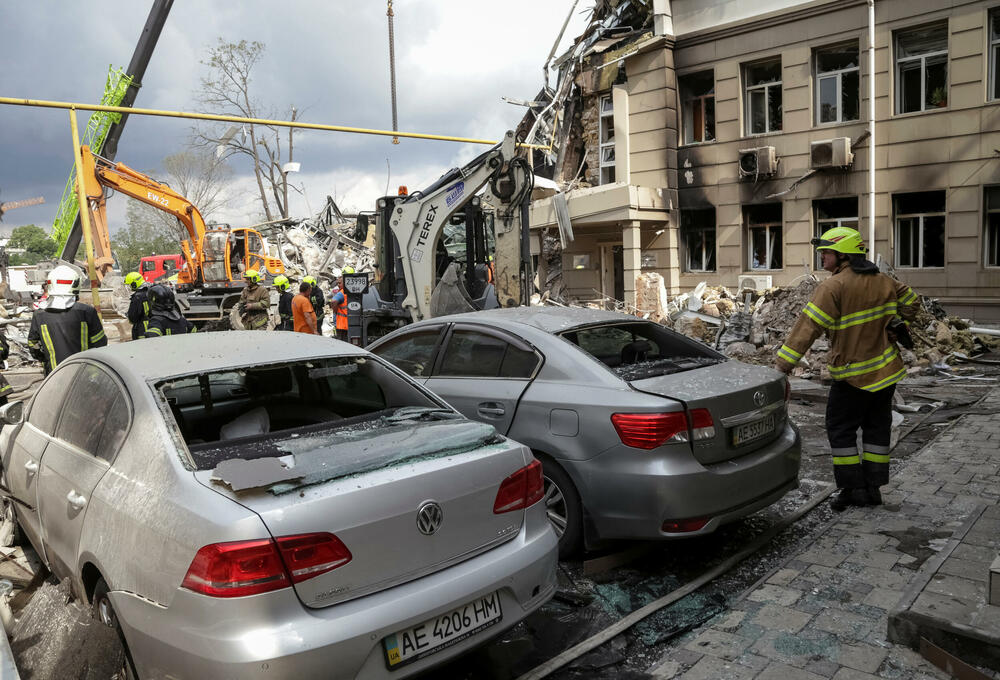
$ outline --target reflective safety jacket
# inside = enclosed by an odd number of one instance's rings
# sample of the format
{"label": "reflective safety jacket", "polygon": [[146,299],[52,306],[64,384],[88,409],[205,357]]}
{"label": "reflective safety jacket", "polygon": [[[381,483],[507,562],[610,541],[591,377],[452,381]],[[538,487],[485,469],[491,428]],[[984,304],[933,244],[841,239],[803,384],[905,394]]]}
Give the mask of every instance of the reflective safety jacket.
{"label": "reflective safety jacket", "polygon": [[268,311],[270,307],[270,294],[268,289],[259,284],[245,287],[241,293],[240,302],[240,318],[246,330],[265,330],[268,322]]}
{"label": "reflective safety jacket", "polygon": [[151,309],[151,304],[148,297],[149,289],[149,285],[143,285],[132,294],[127,313],[127,319],[132,323],[132,339],[135,340],[143,337],[146,329]]}
{"label": "reflective safety jacket", "polygon": [[870,391],[877,391],[899,382],[906,373],[896,345],[888,339],[887,326],[897,314],[908,322],[916,317],[918,297],[908,286],[883,274],[857,274],[845,261],[834,275],[819,284],[777,354],[777,368],[788,374],[816,340],[825,333],[829,337],[828,368],[833,380],[844,380],[854,387]]}
{"label": "reflective safety jacket", "polygon": [[192,333],[197,332],[197,328],[188,320],[182,317],[172,319],[155,312],[149,320],[144,336],[146,338]]}
{"label": "reflective safety jacket", "polygon": [[335,314],[335,328],[338,330],[348,330],[348,320],[346,294],[344,291],[337,291],[331,299],[331,305]]}
{"label": "reflective safety jacket", "polygon": [[101,321],[93,307],[78,301],[67,309],[39,309],[34,312],[28,335],[29,350],[35,358],[43,361],[46,375],[70,355],[95,347],[107,346],[107,340]]}
{"label": "reflective safety jacket", "polygon": [[278,310],[280,322],[276,330],[280,330],[293,331],[293,321],[292,302],[294,295],[289,291],[283,291],[280,295],[278,303]]}

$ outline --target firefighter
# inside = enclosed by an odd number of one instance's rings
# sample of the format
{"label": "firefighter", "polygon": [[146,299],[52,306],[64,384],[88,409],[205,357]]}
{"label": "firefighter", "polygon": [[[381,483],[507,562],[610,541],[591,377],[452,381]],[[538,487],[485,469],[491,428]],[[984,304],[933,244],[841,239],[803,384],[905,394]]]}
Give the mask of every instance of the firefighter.
{"label": "firefighter", "polygon": [[[7,404],[9,396],[14,389],[2,374],[0,374],[0,406]],[[10,353],[9,346],[4,333],[0,329],[0,362],[5,362]]]}
{"label": "firefighter", "polygon": [[46,282],[47,297],[39,303],[39,307],[33,314],[28,336],[29,350],[36,359],[43,361],[45,374],[49,373],[68,357],[78,352],[107,345],[107,339],[100,319],[94,307],[79,301],[80,275],[76,270],[66,265],[59,265],[49,272]]}
{"label": "firefighter", "polygon": [[315,277],[311,276],[303,276],[303,282],[307,283],[311,286],[310,301],[316,314],[316,323],[317,333],[322,335],[323,321],[325,314],[325,301],[324,294]]}
{"label": "firefighter", "polygon": [[[826,412],[826,428],[831,449],[835,480],[840,492],[830,502],[834,510],[841,511],[850,506],[881,505],[880,487],[888,483],[892,402],[895,386],[905,375],[906,370],[895,344],[888,334],[889,325],[897,314],[908,322],[916,317],[918,296],[907,286],[879,272],[877,266],[866,258],[862,237],[855,229],[835,226],[811,242],[821,254],[823,268],[833,274],[817,287],[810,302],[806,305],[777,354],[776,368],[789,374],[817,338],[825,333],[829,339],[828,368],[833,379]],[[862,451],[857,450],[857,431],[862,430]]]}
{"label": "firefighter", "polygon": [[126,275],[124,282],[132,292],[128,309],[127,316],[132,325],[132,339],[135,340],[144,337],[150,314],[150,305],[148,297],[149,285],[143,278],[141,274],[133,271]]}
{"label": "firefighter", "polygon": [[238,305],[241,321],[246,330],[266,330],[268,322],[268,311],[270,307],[270,295],[268,290],[259,284],[261,277],[257,269],[249,269],[243,274],[247,285],[241,293]]}
{"label": "firefighter", "polygon": [[274,280],[274,286],[279,292],[278,311],[280,320],[276,330],[293,331],[292,300],[294,296],[291,290],[291,285],[289,279],[284,275],[279,275]]}
{"label": "firefighter", "polygon": [[338,287],[331,299],[330,305],[335,315],[335,326],[337,339],[344,341],[348,341],[348,325],[347,306],[343,275],[356,273],[353,267],[347,266],[344,267],[338,280]]}
{"label": "firefighter", "polygon": [[174,292],[166,285],[155,285],[150,288],[148,295],[151,307],[151,311],[144,337],[148,338],[193,333],[197,331],[193,323],[183,317],[176,303]]}

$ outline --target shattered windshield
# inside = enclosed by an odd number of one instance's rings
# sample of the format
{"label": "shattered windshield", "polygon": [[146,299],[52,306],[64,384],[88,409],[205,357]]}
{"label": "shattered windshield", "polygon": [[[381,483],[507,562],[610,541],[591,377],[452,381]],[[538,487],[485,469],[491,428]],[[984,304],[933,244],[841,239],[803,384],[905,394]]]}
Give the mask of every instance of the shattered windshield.
{"label": "shattered windshield", "polygon": [[708,348],[657,324],[643,321],[605,324],[572,330],[562,333],[561,337],[574,344],[607,367],[624,380],[631,381],[686,371],[699,367],[724,362],[725,358]]}
{"label": "shattered windshield", "polygon": [[363,437],[365,432],[397,426],[406,427],[460,417],[446,405],[434,399],[376,358],[355,356],[322,358],[289,363],[250,366],[176,378],[157,384],[156,388],[170,411],[174,425],[185,442],[197,469],[212,469],[219,461],[229,458],[256,458],[273,455],[281,449],[273,443],[278,440],[344,431],[338,436]]}

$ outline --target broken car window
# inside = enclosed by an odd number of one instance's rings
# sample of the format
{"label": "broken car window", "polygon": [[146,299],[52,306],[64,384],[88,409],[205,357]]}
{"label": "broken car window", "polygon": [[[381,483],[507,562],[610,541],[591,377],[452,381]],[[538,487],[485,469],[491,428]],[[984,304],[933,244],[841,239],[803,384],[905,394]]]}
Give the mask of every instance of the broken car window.
{"label": "broken car window", "polygon": [[53,434],[65,398],[69,390],[72,380],[80,368],[80,364],[73,364],[58,369],[53,375],[49,377],[32,399],[28,422],[41,431],[47,434]]}

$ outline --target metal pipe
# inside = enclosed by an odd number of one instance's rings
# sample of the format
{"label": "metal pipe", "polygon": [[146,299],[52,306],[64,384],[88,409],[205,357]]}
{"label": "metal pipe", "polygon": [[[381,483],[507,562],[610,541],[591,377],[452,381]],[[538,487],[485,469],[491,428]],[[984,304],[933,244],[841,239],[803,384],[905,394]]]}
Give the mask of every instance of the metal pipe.
{"label": "metal pipe", "polygon": [[875,147],[876,142],[875,129],[875,45],[875,0],[868,0],[868,11],[869,63],[868,68],[869,88],[869,130],[870,134],[869,147],[869,183],[868,210],[869,232],[869,258],[874,262],[875,252],[875,166],[876,162]]}
{"label": "metal pipe", "polygon": [[70,109],[70,120],[75,168],[75,175],[78,197],[79,213],[84,239],[86,258],[94,308],[99,317],[101,316],[99,291],[100,283],[97,277],[94,257],[92,229],[90,215],[90,207],[85,188],[83,173],[83,162],[76,113],[75,109]]}
{"label": "metal pipe", "polygon": [[973,334],[987,335],[990,336],[996,336],[1000,337],[1000,329],[993,329],[974,327],[969,327],[969,332]]}
{"label": "metal pipe", "polygon": [[[97,111],[138,115],[252,124],[305,129],[385,136],[396,136],[410,138],[488,145],[495,146],[500,141],[432,134],[394,131],[291,121],[261,119],[225,115],[123,107],[44,100],[0,97],[0,104],[72,110]],[[516,145],[523,148],[548,149],[546,145],[519,143]]]}

